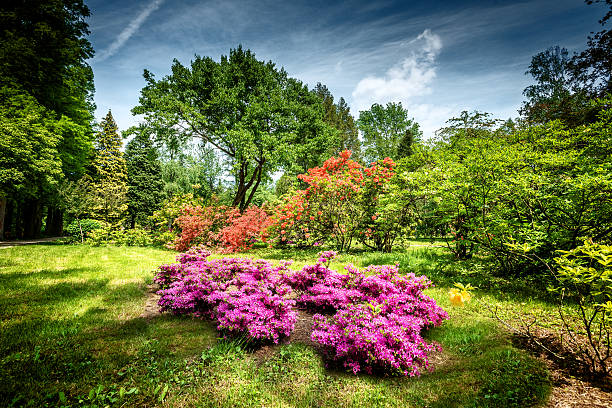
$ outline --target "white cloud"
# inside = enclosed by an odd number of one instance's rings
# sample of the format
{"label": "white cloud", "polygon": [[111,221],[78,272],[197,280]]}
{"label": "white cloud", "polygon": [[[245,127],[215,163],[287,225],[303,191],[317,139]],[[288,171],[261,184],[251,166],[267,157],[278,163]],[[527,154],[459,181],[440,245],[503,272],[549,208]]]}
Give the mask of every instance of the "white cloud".
{"label": "white cloud", "polygon": [[158,9],[165,0],[155,0],[150,3],[140,12],[136,18],[132,20],[129,24],[117,37],[110,45],[110,46],[101,52],[96,58],[97,61],[102,61],[112,56],[119,50],[144,23],[151,13]]}
{"label": "white cloud", "polygon": [[436,59],[442,48],[442,38],[427,28],[413,40],[400,44],[400,48],[407,47],[411,49],[409,56],[387,70],[383,76],[368,76],[360,80],[352,92],[352,101],[356,112],[369,109],[373,103],[385,104],[389,102],[401,102],[408,110],[410,116],[415,118],[424,134],[425,139],[431,137],[440,125],[455,111],[455,107],[445,106],[439,106],[426,103],[416,103],[416,99],[431,93],[431,86],[436,76]]}
{"label": "white cloud", "polygon": [[354,105],[357,110],[366,110],[374,103],[401,102],[408,105],[412,98],[429,94],[431,90],[430,86],[436,75],[435,59],[442,48],[442,42],[439,36],[427,29],[407,44],[413,49],[410,55],[388,70],[384,76],[368,76],[360,80],[352,93]]}

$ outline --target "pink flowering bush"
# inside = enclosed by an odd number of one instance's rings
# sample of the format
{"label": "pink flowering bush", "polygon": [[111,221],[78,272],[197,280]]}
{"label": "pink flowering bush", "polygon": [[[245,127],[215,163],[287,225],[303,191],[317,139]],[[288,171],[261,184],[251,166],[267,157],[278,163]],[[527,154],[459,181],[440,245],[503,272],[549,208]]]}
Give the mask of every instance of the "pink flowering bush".
{"label": "pink flowering bush", "polygon": [[233,334],[246,334],[257,340],[271,340],[277,344],[281,336],[288,336],[292,331],[298,315],[293,308],[295,301],[289,298],[292,289],[281,281],[281,272],[286,270],[286,264],[274,268],[267,261],[236,258],[226,258],[215,260],[207,260],[209,253],[200,247],[196,247],[184,254],[177,256],[178,264],[162,265],[154,281],[161,286],[159,305],[162,311],[169,311],[176,314],[188,314],[215,319],[219,330]]}
{"label": "pink flowering bush", "polygon": [[420,334],[422,327],[422,319],[408,314],[391,312],[385,313],[372,304],[354,304],[341,309],[331,318],[318,314],[313,318],[315,322],[311,338],[315,341],[325,346],[329,357],[343,362],[344,366],[350,369],[356,374],[363,369],[370,374],[376,371],[393,374],[414,376],[420,374],[420,368],[428,366],[427,352],[437,349],[435,344],[427,344]]}
{"label": "pink flowering bush", "polygon": [[439,348],[434,344],[429,344],[420,336],[423,328],[440,325],[448,314],[422,292],[432,284],[425,276],[417,277],[413,274],[400,275],[397,265],[370,266],[361,271],[351,265],[346,268],[347,274],[338,273],[328,267],[337,254],[332,251],[322,252],[314,265],[307,265],[299,271],[289,272],[287,261],[276,267],[263,260],[232,258],[208,260],[209,253],[202,247],[196,247],[177,257],[179,264],[161,265],[155,280],[161,287],[159,304],[162,310],[178,314],[189,314],[216,320],[218,329],[226,333],[246,335],[253,339],[278,343],[281,337],[290,335],[297,320],[296,305],[316,311],[311,339],[324,347],[326,355],[356,373],[363,370],[370,374],[375,371],[408,376],[419,375],[422,369],[428,367],[428,352]]}

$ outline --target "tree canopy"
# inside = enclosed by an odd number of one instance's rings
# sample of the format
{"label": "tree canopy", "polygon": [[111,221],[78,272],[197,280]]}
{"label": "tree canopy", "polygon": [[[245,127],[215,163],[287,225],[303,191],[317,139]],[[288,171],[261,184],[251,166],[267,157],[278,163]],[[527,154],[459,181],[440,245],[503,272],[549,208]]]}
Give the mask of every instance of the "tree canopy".
{"label": "tree canopy", "polygon": [[257,60],[253,53],[239,46],[217,62],[211,58],[196,56],[188,68],[175,59],[170,75],[158,80],[148,71],[143,72],[147,85],[142,89],[139,104],[132,113],[144,115],[146,124],[163,140],[168,133],[168,129],[173,129],[172,137],[199,138],[219,151],[225,158],[228,169],[235,181],[233,204],[243,209],[249,205],[262,181],[272,173],[282,167],[289,168],[321,160],[317,156],[328,150],[333,133],[323,121],[323,111],[318,97],[299,81],[288,77],[284,69],[277,69],[273,63]]}
{"label": "tree canopy", "polygon": [[419,140],[422,134],[417,123],[413,119],[409,119],[407,110],[403,108],[401,102],[398,103],[390,102],[385,106],[378,104],[373,104],[369,110],[361,111],[357,125],[363,136],[364,156],[368,162],[374,162],[388,157],[392,159],[397,160],[410,154],[411,150],[411,146],[413,142]]}

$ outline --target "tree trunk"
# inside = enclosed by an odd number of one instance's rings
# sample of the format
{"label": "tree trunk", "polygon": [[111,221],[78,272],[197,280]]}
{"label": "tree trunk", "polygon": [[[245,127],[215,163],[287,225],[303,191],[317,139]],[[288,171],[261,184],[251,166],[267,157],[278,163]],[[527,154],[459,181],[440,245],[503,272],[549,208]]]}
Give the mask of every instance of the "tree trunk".
{"label": "tree trunk", "polygon": [[29,239],[30,238],[37,238],[40,234],[41,229],[42,225],[42,211],[41,204],[39,199],[29,199],[24,202],[23,207],[22,214],[23,230],[23,238]]}
{"label": "tree trunk", "polygon": [[59,208],[52,206],[48,206],[47,217],[45,229],[45,234],[49,236],[61,236],[63,231],[63,211]]}
{"label": "tree trunk", "polygon": [[6,211],[7,199],[6,197],[0,197],[0,240],[4,240],[4,225]]}

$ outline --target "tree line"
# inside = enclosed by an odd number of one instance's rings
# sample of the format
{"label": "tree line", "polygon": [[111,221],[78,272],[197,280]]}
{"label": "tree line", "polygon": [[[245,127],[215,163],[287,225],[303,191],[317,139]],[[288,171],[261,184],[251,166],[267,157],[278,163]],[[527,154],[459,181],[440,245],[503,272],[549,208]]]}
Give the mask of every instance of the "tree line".
{"label": "tree line", "polygon": [[[117,228],[151,227],[151,215],[175,197],[189,193],[207,202],[213,199],[245,211],[251,204],[262,204],[290,191],[306,187],[296,176],[322,165],[325,160],[350,149],[352,159],[365,167],[387,157],[415,171],[423,166],[424,155],[445,148],[444,164],[465,163],[468,157],[460,150],[489,133],[492,139],[559,121],[568,129],[599,122],[607,104],[593,102],[611,91],[610,32],[605,27],[612,14],[609,10],[601,20],[603,30],[588,37],[586,50],[572,56],[559,46],[535,55],[527,72],[536,82],[526,89],[520,118],[500,122],[481,112],[463,113],[438,132],[437,147],[423,141],[419,126],[400,103],[376,104],[354,118],[344,98],[336,99],[325,85],[318,83],[312,89],[271,62],[258,60],[252,51],[239,46],[218,60],[197,55],[187,66],[174,59],[170,74],[158,79],[146,69],[139,101],[131,112],[144,120],[120,134],[111,112],[98,124],[93,117],[93,73],[87,62],[95,53],[87,38],[89,9],[82,1],[57,1],[6,2],[2,7],[2,49],[0,53],[1,102],[0,121],[0,235],[15,239],[61,234],[64,224],[74,219],[95,218]],[[429,233],[445,234],[452,223],[449,219],[445,226],[439,225]],[[419,228],[431,225],[431,218],[422,217]]]}

